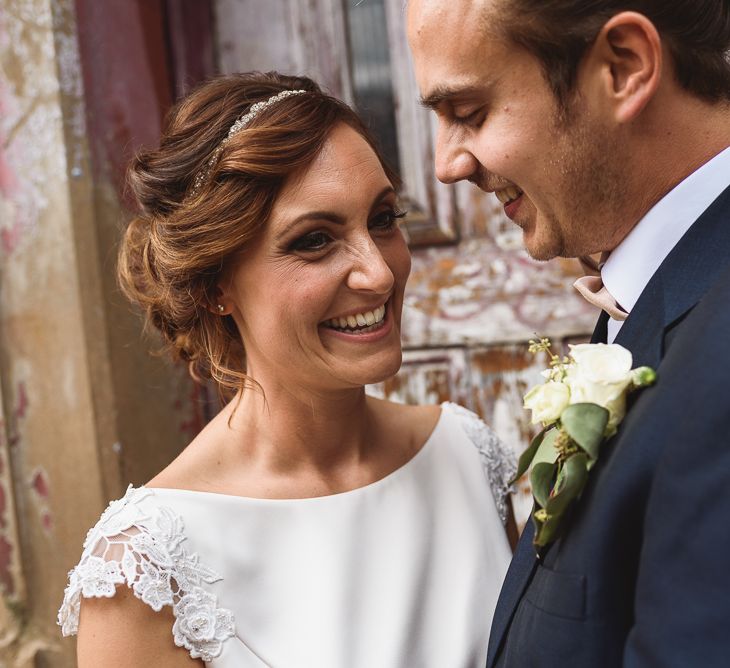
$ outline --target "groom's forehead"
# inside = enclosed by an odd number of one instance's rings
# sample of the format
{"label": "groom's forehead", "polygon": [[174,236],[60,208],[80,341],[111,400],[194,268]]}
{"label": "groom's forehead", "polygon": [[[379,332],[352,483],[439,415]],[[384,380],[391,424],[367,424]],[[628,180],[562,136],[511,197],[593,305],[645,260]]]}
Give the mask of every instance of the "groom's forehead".
{"label": "groom's forehead", "polygon": [[421,102],[425,107],[434,108],[446,100],[463,97],[483,89],[496,77],[496,72],[504,63],[506,42],[497,30],[492,30],[481,14],[475,12],[474,6],[490,7],[494,4],[494,0],[481,0],[475,3],[468,0],[409,0],[409,41],[413,54],[417,80],[422,97]]}
{"label": "groom's forehead", "polygon": [[459,33],[477,26],[486,27],[491,14],[496,13],[497,5],[502,5],[510,0],[407,0],[407,15],[410,30],[421,31],[436,27],[441,30],[445,40],[453,36],[455,28]]}

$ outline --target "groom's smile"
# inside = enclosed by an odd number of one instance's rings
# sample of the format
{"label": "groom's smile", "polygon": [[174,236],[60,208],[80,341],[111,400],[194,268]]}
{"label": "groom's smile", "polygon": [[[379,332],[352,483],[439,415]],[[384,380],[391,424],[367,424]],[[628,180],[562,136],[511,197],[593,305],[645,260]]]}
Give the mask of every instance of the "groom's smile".
{"label": "groom's smile", "polygon": [[507,186],[509,187],[498,190],[494,193],[497,198],[504,206],[505,213],[510,219],[514,220],[516,216],[522,201],[523,193],[520,189],[515,186]]}

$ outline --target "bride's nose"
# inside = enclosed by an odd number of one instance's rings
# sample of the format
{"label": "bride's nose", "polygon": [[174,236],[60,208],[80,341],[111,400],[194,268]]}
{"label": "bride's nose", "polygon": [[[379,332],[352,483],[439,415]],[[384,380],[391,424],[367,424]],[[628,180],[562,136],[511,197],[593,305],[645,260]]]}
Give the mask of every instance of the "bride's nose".
{"label": "bride's nose", "polygon": [[351,262],[347,278],[347,286],[352,290],[372,292],[378,294],[387,294],[392,290],[394,282],[394,275],[376,243],[369,236],[355,248],[351,249]]}

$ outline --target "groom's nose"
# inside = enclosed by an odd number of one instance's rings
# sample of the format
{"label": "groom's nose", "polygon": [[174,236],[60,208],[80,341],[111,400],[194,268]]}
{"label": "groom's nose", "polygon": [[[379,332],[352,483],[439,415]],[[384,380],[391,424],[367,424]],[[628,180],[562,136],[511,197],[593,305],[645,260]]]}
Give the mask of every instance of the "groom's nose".
{"label": "groom's nose", "polygon": [[452,183],[469,178],[478,170],[479,164],[474,156],[459,139],[456,132],[439,123],[436,145],[435,156],[436,177],[444,183]]}

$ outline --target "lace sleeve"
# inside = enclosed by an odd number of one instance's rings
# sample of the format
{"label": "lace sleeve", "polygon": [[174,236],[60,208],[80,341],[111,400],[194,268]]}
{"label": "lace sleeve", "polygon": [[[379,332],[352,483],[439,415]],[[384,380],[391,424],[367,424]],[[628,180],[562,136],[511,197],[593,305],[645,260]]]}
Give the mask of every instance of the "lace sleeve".
{"label": "lace sleeve", "polygon": [[112,502],[86,537],[80,562],[69,574],[69,581],[57,619],[64,636],[76,634],[78,628],[81,597],[113,598],[117,585],[125,584],[132,589],[134,595],[156,611],[171,605],[175,619],[172,631],[175,644],[188,650],[191,657],[209,661],[220,655],[223,642],[235,633],[232,613],[217,606],[217,598],[202,586],[222,579],[214,571],[201,564],[197,554],[188,554],[183,544],[186,539],[182,519],[169,508],[153,506],[147,513],[138,504],[153,491],[130,486],[123,498]]}
{"label": "lace sleeve", "polygon": [[448,402],[443,405],[448,407],[459,416],[463,428],[468,437],[478,449],[486,476],[501,520],[505,525],[508,518],[508,495],[514,492],[514,488],[510,483],[516,473],[516,463],[514,454],[510,449],[481,418],[471,411],[457,404]]}

